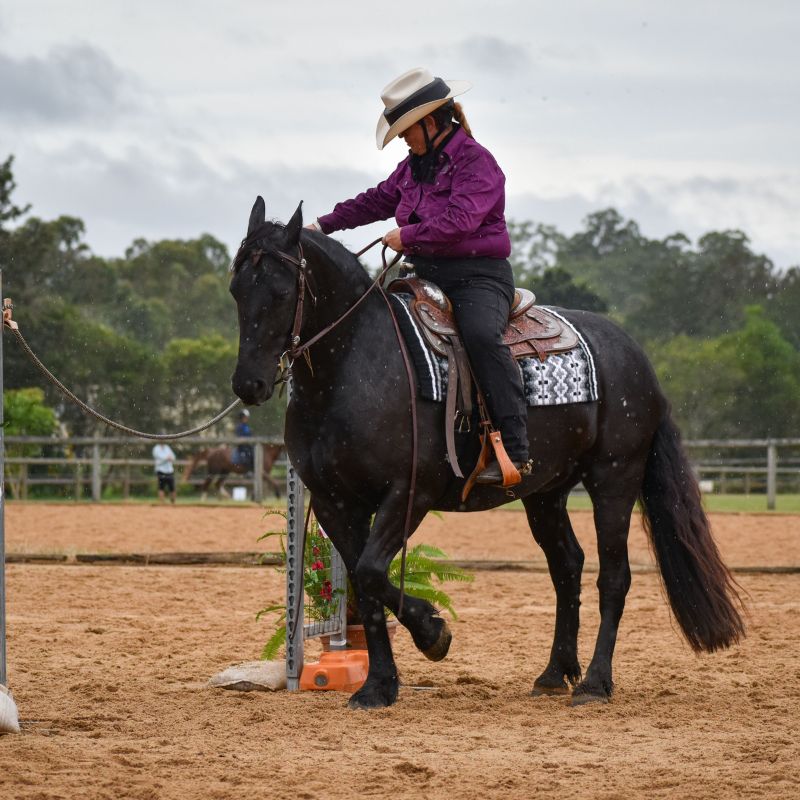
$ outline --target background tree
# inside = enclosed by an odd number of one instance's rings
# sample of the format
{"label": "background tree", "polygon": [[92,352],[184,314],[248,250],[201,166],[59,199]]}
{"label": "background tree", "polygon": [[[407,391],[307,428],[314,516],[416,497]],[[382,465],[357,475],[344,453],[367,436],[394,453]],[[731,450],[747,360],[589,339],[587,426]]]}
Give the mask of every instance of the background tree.
{"label": "background tree", "polygon": [[[38,388],[5,391],[3,397],[4,434],[8,436],[52,436],[56,431],[58,424],[55,411],[44,403],[44,392]],[[43,446],[39,444],[6,444],[6,457],[35,457],[42,454]],[[20,496],[19,486],[21,471],[21,465],[6,463],[5,472],[8,487],[15,498]]]}
{"label": "background tree", "polygon": [[782,337],[779,329],[758,305],[745,309],[745,322],[740,329],[706,341],[681,335],[654,348],[653,359],[656,370],[685,436],[689,438],[765,438],[796,437],[800,426],[800,353]]}
{"label": "background tree", "polygon": [[[745,233],[734,230],[708,232],[695,244],[679,231],[660,240],[646,237],[635,222],[609,207],[588,215],[576,232],[567,236],[552,226],[530,221],[508,223],[513,246],[511,260],[517,285],[532,289],[541,303],[608,313],[647,348],[688,437],[797,436],[800,429],[799,353],[800,345],[800,265],[780,274],[769,259],[753,250]],[[190,240],[134,241],[121,258],[104,259],[93,254],[86,244],[84,222],[70,215],[42,221],[14,200],[13,158],[0,162],[0,262],[3,266],[4,294],[13,298],[23,334],[51,369],[81,397],[108,416],[138,428],[153,430],[191,427],[216,413],[233,399],[229,380],[235,363],[238,331],[235,306],[228,293],[229,254],[223,244],[208,234]],[[41,376],[15,344],[6,347],[6,389],[12,391],[36,386],[70,434],[89,434],[103,427],[68,403]],[[278,397],[253,412],[252,427],[259,434],[281,436],[285,401]],[[214,433],[231,430],[223,423]]]}
{"label": "background tree", "polygon": [[511,261],[516,286],[529,289],[535,293],[538,302],[544,304],[602,312],[609,310],[607,304],[583,282],[575,282],[569,272],[557,265],[560,249],[566,239],[551,226],[535,225],[531,222],[519,222],[509,221],[509,230],[512,246]]}

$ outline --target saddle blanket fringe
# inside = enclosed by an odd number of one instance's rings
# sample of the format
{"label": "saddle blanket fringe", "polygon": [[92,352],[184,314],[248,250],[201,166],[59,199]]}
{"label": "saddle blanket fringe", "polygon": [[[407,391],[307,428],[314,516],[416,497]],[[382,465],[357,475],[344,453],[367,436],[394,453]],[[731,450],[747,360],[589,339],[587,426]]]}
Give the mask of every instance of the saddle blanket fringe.
{"label": "saddle blanket fringe", "polygon": [[[527,405],[533,407],[597,401],[598,395],[597,382],[594,359],[588,346],[579,331],[567,320],[552,308],[544,306],[548,311],[556,316],[577,335],[579,345],[565,353],[549,355],[543,363],[537,357],[517,360],[521,374]],[[395,304],[397,318],[415,368],[420,395],[424,399],[440,402],[446,398],[448,377],[448,358],[439,355],[429,347],[412,316],[409,306],[412,297],[407,294],[394,293],[389,296]]]}

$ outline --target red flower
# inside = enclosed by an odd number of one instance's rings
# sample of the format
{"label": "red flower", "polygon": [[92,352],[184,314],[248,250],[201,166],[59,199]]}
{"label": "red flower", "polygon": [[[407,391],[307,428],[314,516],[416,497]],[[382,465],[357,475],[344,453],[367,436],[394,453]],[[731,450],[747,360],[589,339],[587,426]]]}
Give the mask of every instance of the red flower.
{"label": "red flower", "polygon": [[325,567],[324,563],[320,560],[318,559],[311,564],[311,569],[314,570],[320,570],[325,568]]}
{"label": "red flower", "polygon": [[323,599],[328,601],[332,600],[332,584],[329,580],[325,580],[320,590],[320,595]]}
{"label": "red flower", "polygon": [[321,552],[319,547],[317,546],[313,546],[312,551],[313,555],[320,555]]}

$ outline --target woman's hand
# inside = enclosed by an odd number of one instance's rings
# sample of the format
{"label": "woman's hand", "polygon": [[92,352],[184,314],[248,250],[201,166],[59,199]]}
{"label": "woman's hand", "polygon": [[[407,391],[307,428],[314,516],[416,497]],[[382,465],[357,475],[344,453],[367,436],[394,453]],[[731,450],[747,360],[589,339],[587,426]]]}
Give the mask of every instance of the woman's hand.
{"label": "woman's hand", "polygon": [[382,243],[396,252],[402,252],[403,246],[401,239],[401,228],[396,228],[383,236]]}

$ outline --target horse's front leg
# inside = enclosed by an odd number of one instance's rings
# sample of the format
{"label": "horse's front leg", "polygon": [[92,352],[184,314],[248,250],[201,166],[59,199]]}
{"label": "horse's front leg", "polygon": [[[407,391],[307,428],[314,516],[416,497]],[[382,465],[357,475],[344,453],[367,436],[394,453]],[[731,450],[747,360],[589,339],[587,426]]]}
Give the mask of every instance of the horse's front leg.
{"label": "horse's front leg", "polygon": [[370,511],[350,508],[344,511],[339,508],[340,504],[317,495],[313,499],[312,504],[317,518],[345,564],[356,598],[359,614],[365,627],[369,660],[368,676],[364,684],[349,700],[350,707],[364,709],[390,706],[396,701],[399,685],[397,670],[386,626],[383,603],[376,597],[361,590],[358,583],[357,569],[370,529]]}
{"label": "horse's front leg", "polygon": [[[387,574],[392,560],[402,547],[406,509],[407,495],[403,490],[391,494],[396,500],[382,505],[375,518],[369,538],[359,560],[356,572],[357,581],[360,593],[379,600],[381,605],[390,609],[411,634],[417,648],[432,660],[440,660],[446,656],[452,638],[446,623],[428,601],[405,595],[402,610],[400,610],[400,589],[389,581]],[[420,497],[411,517],[409,535],[417,528],[427,512],[429,505]]]}

